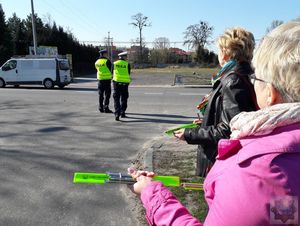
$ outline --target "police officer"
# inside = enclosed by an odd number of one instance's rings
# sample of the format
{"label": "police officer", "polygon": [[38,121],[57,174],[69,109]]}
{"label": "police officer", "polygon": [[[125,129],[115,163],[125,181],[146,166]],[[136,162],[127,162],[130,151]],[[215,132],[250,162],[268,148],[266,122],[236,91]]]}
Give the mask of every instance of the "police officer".
{"label": "police officer", "polygon": [[109,108],[109,102],[111,94],[111,88],[112,70],[112,66],[111,62],[107,57],[107,51],[108,50],[104,49],[99,51],[100,56],[98,60],[95,63],[95,67],[97,70],[98,87],[99,101],[99,110],[102,114],[103,112],[107,113],[112,113],[112,112]]}
{"label": "police officer", "polygon": [[131,79],[130,78],[130,69],[131,71],[130,65],[127,60],[127,52],[123,52],[119,54],[118,53],[119,58],[120,59],[114,62],[113,71],[113,83],[114,93],[113,93],[115,112],[115,120],[119,122],[119,117],[124,118],[126,117],[127,101],[129,96],[128,87],[130,83]]}

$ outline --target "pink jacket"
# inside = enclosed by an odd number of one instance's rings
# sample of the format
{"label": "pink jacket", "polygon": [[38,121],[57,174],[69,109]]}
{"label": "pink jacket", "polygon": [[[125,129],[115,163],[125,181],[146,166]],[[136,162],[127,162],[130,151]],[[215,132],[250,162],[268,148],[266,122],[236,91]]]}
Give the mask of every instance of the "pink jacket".
{"label": "pink jacket", "polygon": [[[203,225],[210,226],[264,226],[273,224],[284,223],[288,219],[293,221],[294,225],[300,225],[300,139],[300,123],[291,125],[277,128],[270,134],[266,136],[254,137],[249,137],[239,140],[221,140],[219,143],[218,159],[206,178],[204,185],[206,199],[209,206],[209,212]],[[169,190],[159,182],[151,182],[151,184],[144,189],[141,195],[141,199],[146,209],[146,216],[150,225],[176,225],[180,226],[189,225],[202,225],[197,219],[193,218],[185,207],[181,205]],[[281,201],[276,202],[276,200],[284,200],[291,197],[294,203],[284,210],[289,210],[287,215],[275,215],[283,204]],[[297,209],[297,202],[299,203],[299,207]]]}

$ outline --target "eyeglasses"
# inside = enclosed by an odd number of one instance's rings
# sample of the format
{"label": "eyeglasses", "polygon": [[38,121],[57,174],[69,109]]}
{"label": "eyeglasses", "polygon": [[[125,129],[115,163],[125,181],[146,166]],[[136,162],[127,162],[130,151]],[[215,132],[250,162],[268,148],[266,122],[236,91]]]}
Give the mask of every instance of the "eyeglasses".
{"label": "eyeglasses", "polygon": [[258,78],[256,77],[255,73],[250,75],[249,76],[250,81],[254,86],[254,84],[256,80],[261,82],[268,83],[270,83],[266,81]]}

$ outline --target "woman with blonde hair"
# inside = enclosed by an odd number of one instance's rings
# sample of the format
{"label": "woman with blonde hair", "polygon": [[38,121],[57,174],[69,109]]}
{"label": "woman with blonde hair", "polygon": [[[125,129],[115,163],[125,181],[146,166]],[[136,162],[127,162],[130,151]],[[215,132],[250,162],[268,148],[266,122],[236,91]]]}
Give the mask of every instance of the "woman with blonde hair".
{"label": "woman with blonde hair", "polygon": [[222,67],[220,71],[212,78],[213,87],[211,92],[204,97],[198,108],[203,115],[203,119],[197,128],[187,129],[175,132],[174,136],[185,141],[189,144],[198,144],[196,175],[204,177],[214,162],[217,154],[217,145],[219,140],[223,138],[229,138],[230,132],[229,122],[234,116],[243,111],[252,111],[257,110],[255,99],[255,95],[253,87],[249,80],[248,76],[254,72],[250,65],[253,56],[253,52],[255,44],[254,37],[252,33],[240,27],[235,28],[227,29],[224,34],[219,37],[218,42],[218,47],[219,51],[218,56],[219,62]]}
{"label": "woman with blonde hair", "polygon": [[[203,225],[226,226],[238,225],[245,226],[288,225],[299,225],[300,209],[298,205],[300,194],[300,68],[300,22],[292,21],[276,28],[265,37],[255,52],[253,60],[255,71],[250,77],[255,89],[260,110],[252,112],[243,112],[235,116],[230,123],[232,133],[230,139],[223,139],[219,141],[217,160],[204,182],[204,188],[206,200],[209,206],[209,211]],[[172,193],[160,183],[152,180],[153,172],[135,171],[130,174],[138,180],[134,185],[134,192],[141,194],[141,199],[146,209],[147,218],[150,225],[202,225],[197,219],[193,218],[185,207],[179,203]]]}

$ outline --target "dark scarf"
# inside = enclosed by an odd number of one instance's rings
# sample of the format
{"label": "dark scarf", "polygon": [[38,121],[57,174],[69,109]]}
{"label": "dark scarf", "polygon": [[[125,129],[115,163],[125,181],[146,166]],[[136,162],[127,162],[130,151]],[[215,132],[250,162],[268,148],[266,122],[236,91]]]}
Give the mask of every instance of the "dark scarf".
{"label": "dark scarf", "polygon": [[[237,64],[238,63],[234,60],[230,60],[225,64],[217,74],[213,75],[211,80],[212,84],[213,86],[217,80],[218,81],[224,74],[225,74],[233,69]],[[204,115],[208,102],[212,94],[212,91],[211,91],[206,95],[204,96],[200,103],[197,107],[198,110]]]}

